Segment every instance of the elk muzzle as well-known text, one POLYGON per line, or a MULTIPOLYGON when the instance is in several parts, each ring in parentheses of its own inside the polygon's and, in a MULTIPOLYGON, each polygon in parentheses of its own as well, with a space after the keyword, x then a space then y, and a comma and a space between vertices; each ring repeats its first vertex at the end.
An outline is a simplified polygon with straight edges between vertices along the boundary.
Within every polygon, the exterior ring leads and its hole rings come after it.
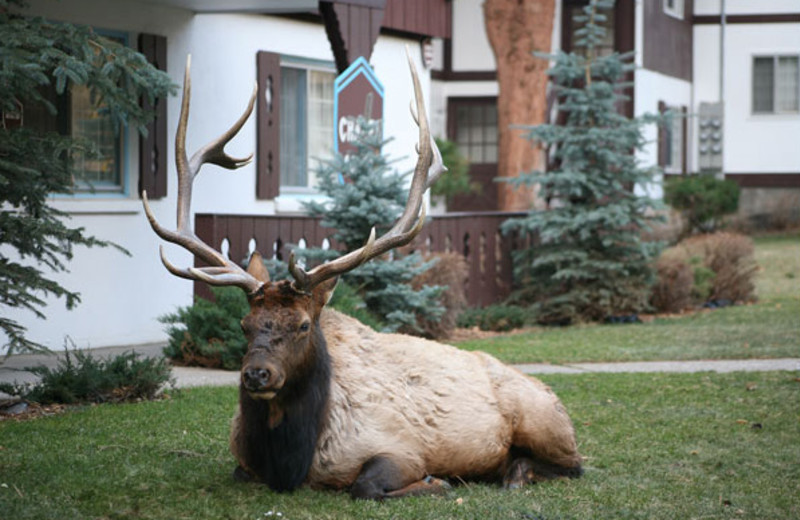
POLYGON ((268 362, 265 355, 258 355, 252 356, 248 355, 244 361, 241 372, 241 383, 244 389, 249 393, 252 398, 268 400, 274 398, 284 385, 285 381, 285 377, 283 371, 277 366, 272 363, 268 362))

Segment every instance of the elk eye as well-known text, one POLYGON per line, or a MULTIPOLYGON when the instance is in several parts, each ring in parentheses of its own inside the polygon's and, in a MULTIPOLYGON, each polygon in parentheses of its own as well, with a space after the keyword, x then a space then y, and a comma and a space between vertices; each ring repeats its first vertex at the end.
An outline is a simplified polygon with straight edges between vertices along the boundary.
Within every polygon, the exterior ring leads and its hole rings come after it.
POLYGON ((301 332, 306 332, 309 330, 310 326, 309 322, 305 321, 307 322, 304 322, 300 325, 299 330, 301 332))

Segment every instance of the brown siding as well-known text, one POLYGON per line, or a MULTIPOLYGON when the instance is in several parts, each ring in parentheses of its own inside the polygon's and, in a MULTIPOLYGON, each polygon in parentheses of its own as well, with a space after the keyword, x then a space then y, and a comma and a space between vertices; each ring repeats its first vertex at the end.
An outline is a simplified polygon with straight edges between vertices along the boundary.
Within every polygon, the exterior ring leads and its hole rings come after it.
POLYGON ((665 13, 662 2, 644 2, 644 39, 643 60, 644 68, 688 81, 692 80, 692 56, 693 35, 691 13, 693 9, 693 0, 686 0, 684 11, 684 19, 678 19, 665 13))
POLYGON ((337 69, 340 74, 354 61, 361 56, 369 60, 374 44, 379 34, 384 12, 383 6, 378 3, 374 5, 357 5, 346 3, 340 3, 320 2, 320 10, 333 53, 337 69))
POLYGON ((451 0, 386 0, 386 5, 382 28, 422 36, 447 38, 451 37, 451 0))
MULTIPOLYGON (((773 23, 796 23, 800 22, 800 13, 786 13, 784 14, 756 14, 726 15, 726 24, 740 24, 773 23)), ((720 15, 697 15, 692 18, 692 23, 697 24, 721 24, 721 19, 720 15)))
MULTIPOLYGON (((167 125, 167 104, 165 98, 161 98, 156 101, 155 110, 155 119, 147 125, 147 136, 139 136, 139 193, 146 191, 149 199, 164 198, 167 194, 167 156, 168 152, 167 125)), ((148 34, 140 34, 138 40, 139 51, 144 55, 146 59, 158 69, 163 71, 167 71, 167 41, 166 37, 148 34)), ((153 106, 144 98, 141 102, 144 110, 152 110, 153 106)))
POLYGON ((257 54, 257 75, 258 87, 257 110, 257 168, 256 195, 257 199, 273 199, 279 195, 280 183, 280 86, 281 82, 280 61, 280 55, 260 50, 257 54))

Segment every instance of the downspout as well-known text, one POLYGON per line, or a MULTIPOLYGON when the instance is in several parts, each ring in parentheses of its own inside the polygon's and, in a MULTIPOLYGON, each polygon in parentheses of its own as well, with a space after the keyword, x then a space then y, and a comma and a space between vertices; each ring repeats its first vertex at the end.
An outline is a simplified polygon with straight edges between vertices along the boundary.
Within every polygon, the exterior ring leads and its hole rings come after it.
POLYGON ((722 137, 723 140, 720 161, 720 178, 724 179, 725 173, 725 165, 724 161, 725 149, 724 141, 726 133, 725 128, 726 124, 724 87, 725 65, 725 42, 726 20, 726 4, 725 0, 720 0, 720 44, 719 65, 720 69, 719 80, 719 101, 721 109, 722 137))

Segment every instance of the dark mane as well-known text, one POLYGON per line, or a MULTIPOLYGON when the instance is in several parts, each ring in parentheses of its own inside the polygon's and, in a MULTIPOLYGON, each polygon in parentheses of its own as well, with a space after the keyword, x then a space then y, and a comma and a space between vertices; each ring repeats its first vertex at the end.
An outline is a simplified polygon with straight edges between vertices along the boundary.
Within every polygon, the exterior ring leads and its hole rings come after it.
POLYGON ((241 441, 242 451, 248 468, 256 474, 258 479, 276 491, 291 491, 303 483, 311 466, 321 425, 329 398, 331 371, 331 364, 325 340, 317 322, 312 342, 315 350, 307 370, 295 375, 276 398, 268 401, 252 398, 244 388, 240 385, 240 401, 243 425, 241 441), (280 417, 278 425, 270 428, 270 417, 280 417))

